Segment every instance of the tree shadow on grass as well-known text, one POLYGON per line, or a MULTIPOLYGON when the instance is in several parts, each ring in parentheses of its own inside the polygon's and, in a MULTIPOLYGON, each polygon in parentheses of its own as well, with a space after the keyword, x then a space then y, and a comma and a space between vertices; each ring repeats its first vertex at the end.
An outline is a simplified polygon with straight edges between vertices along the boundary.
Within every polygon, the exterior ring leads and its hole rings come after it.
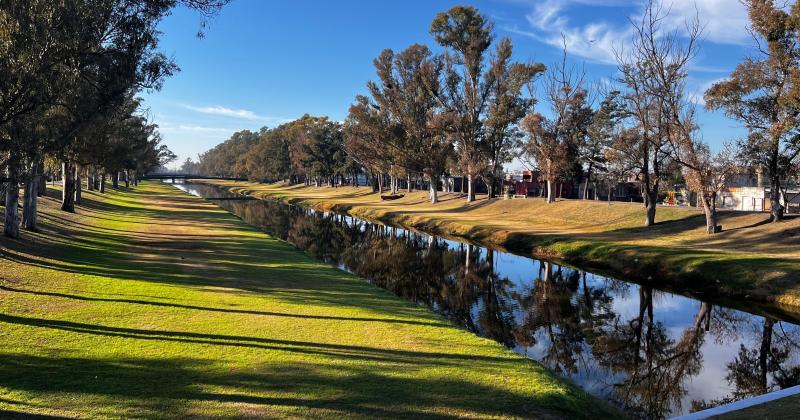
MULTIPOLYGON (((196 414, 198 408, 210 405, 226 416, 280 417, 293 413, 302 417, 413 418, 444 418, 500 416, 522 418, 560 417, 579 418, 602 418, 611 416, 608 409, 576 403, 576 394, 558 388, 527 394, 512 391, 482 378, 470 379, 448 375, 450 365, 444 366, 441 373, 414 374, 430 367, 430 356, 417 357, 416 363, 399 365, 388 362, 349 363, 335 358, 326 364, 313 364, 296 361, 271 362, 268 358, 245 369, 219 369, 200 358, 126 358, 104 359, 72 357, 68 355, 36 356, 0 353, 0 387, 23 393, 46 393, 52 409, 76 410, 83 415, 109 415, 127 417, 182 416, 196 414)), ((508 369, 514 366, 500 364, 496 369, 508 369)))
POLYGON ((131 328, 107 326, 77 322, 18 316, 0 313, 0 322, 4 323, 111 337, 211 345, 230 347, 244 347, 275 350, 314 355, 361 360, 378 361, 411 365, 422 363, 433 365, 446 364, 450 365, 463 363, 465 367, 474 362, 488 363, 521 362, 520 358, 510 353, 505 356, 487 356, 453 353, 442 353, 399 350, 328 343, 319 343, 245 336, 131 328))
POLYGON ((264 311, 191 305, 136 299, 110 298, 96 297, 65 293, 29 290, 0 285, 0 290, 15 293, 22 293, 35 295, 94 302, 118 303, 161 307, 238 314, 256 315, 308 319, 389 323, 396 324, 421 325, 439 327, 453 327, 445 322, 430 322, 405 319, 371 317, 351 317, 305 314, 264 311))
MULTIPOLYGON (((168 240, 163 236, 150 237, 148 233, 126 232, 77 225, 69 218, 63 218, 62 223, 49 223, 31 240, 16 241, 1 239, 0 257, 26 266, 82 275, 92 275, 114 280, 146 281, 172 285, 183 285, 195 288, 214 288, 220 293, 254 293, 278 295, 287 303, 306 306, 312 305, 335 308, 357 308, 375 314, 374 322, 410 323, 419 322, 429 325, 443 325, 444 321, 408 303, 389 298, 367 283, 315 260, 283 242, 252 234, 256 229, 245 225, 223 211, 213 216, 216 228, 224 229, 227 236, 179 236, 168 240)), ((173 217, 170 210, 163 210, 161 220, 173 217)), ((356 317, 358 321, 373 322, 372 317, 356 317)))

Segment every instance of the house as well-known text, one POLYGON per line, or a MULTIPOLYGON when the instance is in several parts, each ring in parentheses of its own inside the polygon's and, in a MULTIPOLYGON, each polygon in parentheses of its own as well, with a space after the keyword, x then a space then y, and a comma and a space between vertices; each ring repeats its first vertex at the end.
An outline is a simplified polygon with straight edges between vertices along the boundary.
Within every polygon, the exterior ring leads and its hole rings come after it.
MULTIPOLYGON (((729 178, 726 187, 717 195, 717 208, 730 210, 745 211, 767 212, 771 210, 770 195, 771 191, 766 178, 761 168, 756 168, 754 173, 746 169, 741 170, 729 178)), ((785 190, 780 192, 780 201, 788 213, 800 211, 800 187, 797 183, 790 180, 785 180, 781 183, 785 186, 785 190)))
MULTIPOLYGON (((524 170, 519 172, 506 174, 504 181, 504 188, 512 195, 519 198, 532 197, 541 197, 546 195, 546 190, 547 186, 545 181, 541 179, 539 171, 524 170)), ((554 184, 557 198, 574 198, 575 190, 572 181, 559 181, 554 184)))

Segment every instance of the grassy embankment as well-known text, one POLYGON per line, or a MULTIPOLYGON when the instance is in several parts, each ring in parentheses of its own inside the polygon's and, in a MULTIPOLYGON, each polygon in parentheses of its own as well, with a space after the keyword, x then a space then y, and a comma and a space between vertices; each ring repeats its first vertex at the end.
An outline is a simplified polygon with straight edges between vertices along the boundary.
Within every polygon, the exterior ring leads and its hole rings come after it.
POLYGON ((538 365, 492 342, 455 327, 444 319, 353 276, 312 259, 287 243, 270 238, 214 205, 162 184, 146 183, 135 189, 101 195, 84 191, 84 203, 75 215, 59 212, 55 198, 42 199, 42 232, 24 233, 22 241, 0 240, 0 418, 33 415, 77 417, 183 417, 187 416, 322 417, 372 418, 379 417, 612 417, 618 413, 538 365))
POLYGON ((644 228, 645 210, 641 204, 567 200, 549 204, 538 198, 506 200, 479 200, 469 205, 456 194, 444 194, 440 203, 432 205, 427 201, 427 192, 412 192, 400 200, 384 202, 367 188, 342 187, 338 188, 294 186, 225 181, 204 181, 263 198, 274 198, 324 209, 346 211, 354 215, 387 223, 393 223, 440 234, 463 237, 482 243, 498 245, 514 251, 557 260, 640 281, 653 280, 658 286, 681 290, 690 290, 709 296, 732 296, 776 303, 793 312, 800 310, 800 217, 775 224, 766 223, 768 216, 760 213, 722 212, 721 222, 724 233, 710 236, 705 233, 705 220, 701 210, 688 208, 660 207, 657 212, 657 226, 644 228))

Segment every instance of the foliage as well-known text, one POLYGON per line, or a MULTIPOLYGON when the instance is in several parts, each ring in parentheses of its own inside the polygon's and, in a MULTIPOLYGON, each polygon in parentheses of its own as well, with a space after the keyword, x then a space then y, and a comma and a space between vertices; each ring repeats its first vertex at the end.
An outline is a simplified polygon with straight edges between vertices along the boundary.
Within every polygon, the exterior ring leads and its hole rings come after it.
POLYGON ((743 123, 749 135, 740 142, 741 156, 753 165, 760 165, 770 178, 772 219, 777 222, 783 218, 783 209, 779 202, 781 185, 790 173, 800 154, 800 87, 798 83, 800 60, 800 47, 797 42, 800 37, 800 6, 796 2, 788 11, 771 0, 747 0, 746 3, 759 56, 747 58, 735 68, 728 79, 714 84, 705 94, 706 106, 710 109, 722 109, 726 115, 743 123))

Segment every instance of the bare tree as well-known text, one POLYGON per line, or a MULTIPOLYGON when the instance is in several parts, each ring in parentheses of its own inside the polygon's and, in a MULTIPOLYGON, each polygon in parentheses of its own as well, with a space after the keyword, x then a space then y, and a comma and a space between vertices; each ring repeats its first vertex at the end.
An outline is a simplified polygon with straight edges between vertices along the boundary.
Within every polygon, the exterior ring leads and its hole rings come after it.
POLYGON ((547 185, 547 203, 555 202, 556 194, 554 190, 556 181, 564 178, 578 163, 578 151, 591 121, 592 111, 587 102, 588 93, 584 86, 584 73, 566 65, 566 49, 560 64, 549 71, 545 84, 545 94, 549 104, 552 117, 548 118, 540 113, 532 112, 523 121, 522 126, 529 136, 529 140, 526 146, 526 156, 535 163, 547 185))
POLYGON ((714 154, 706 143, 695 139, 688 139, 677 146, 677 161, 682 164, 684 178, 690 191, 697 193, 706 217, 707 233, 712 234, 718 232, 716 203, 718 194, 725 186, 730 176, 736 168, 734 157, 734 148, 727 143, 721 152, 714 154))
POLYGON ((644 201, 647 211, 645 226, 654 225, 661 180, 665 175, 669 161, 675 148, 673 144, 677 137, 686 137, 688 132, 675 132, 688 127, 685 121, 691 118, 691 110, 687 110, 684 92, 688 63, 696 55, 697 43, 702 28, 697 18, 685 24, 685 32, 673 31, 665 32, 661 26, 669 14, 660 1, 650 0, 640 21, 631 21, 635 34, 630 50, 618 51, 616 55, 621 76, 619 80, 625 88, 623 98, 626 104, 629 118, 639 135, 630 135, 625 138, 635 143, 624 145, 632 155, 626 158, 633 164, 631 168, 642 184, 644 201))

